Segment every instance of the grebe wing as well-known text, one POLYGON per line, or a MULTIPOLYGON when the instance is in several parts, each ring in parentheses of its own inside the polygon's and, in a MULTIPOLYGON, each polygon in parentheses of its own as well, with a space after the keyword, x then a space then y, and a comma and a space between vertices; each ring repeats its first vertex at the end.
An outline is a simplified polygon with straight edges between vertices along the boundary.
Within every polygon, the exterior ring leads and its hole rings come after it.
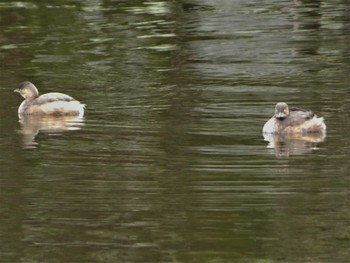
POLYGON ((297 113, 297 115, 301 118, 307 119, 311 119, 313 118, 315 114, 312 111, 298 108, 296 107, 290 107, 289 110, 291 114, 296 113, 297 113))
POLYGON ((74 98, 68 95, 61 93, 54 92, 50 93, 44 94, 35 99, 35 104, 42 104, 59 101, 64 101, 68 102, 72 101, 76 101, 74 98))

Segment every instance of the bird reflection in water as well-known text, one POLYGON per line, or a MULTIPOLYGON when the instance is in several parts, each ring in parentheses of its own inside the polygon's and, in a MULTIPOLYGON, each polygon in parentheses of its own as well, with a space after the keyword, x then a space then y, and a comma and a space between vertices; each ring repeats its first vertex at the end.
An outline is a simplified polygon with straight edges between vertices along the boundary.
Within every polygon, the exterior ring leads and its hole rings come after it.
POLYGON ((39 133, 43 133, 55 135, 60 134, 64 132, 71 131, 80 130, 84 124, 84 120, 82 117, 72 116, 58 116, 60 117, 52 116, 43 116, 23 115, 19 115, 19 121, 21 125, 21 129, 20 132, 23 136, 23 143, 25 148, 36 148, 38 144, 35 140, 35 138, 39 133))
POLYGON ((274 150, 276 157, 288 157, 291 155, 301 155, 310 153, 318 149, 317 145, 325 140, 327 134, 323 133, 311 133, 309 134, 287 134, 283 135, 277 134, 263 134, 265 141, 269 142, 267 148, 274 150))

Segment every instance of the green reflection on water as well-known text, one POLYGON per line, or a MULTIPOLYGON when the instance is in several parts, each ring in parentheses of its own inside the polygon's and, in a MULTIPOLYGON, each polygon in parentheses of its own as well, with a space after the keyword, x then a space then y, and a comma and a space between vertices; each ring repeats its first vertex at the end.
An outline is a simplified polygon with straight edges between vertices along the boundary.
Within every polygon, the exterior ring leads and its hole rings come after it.
POLYGON ((349 143, 347 139, 349 116, 346 112, 349 104, 346 17, 344 13, 349 4, 336 2, 336 8, 321 1, 296 5, 273 1, 269 4, 223 1, 220 5, 211 1, 197 2, 87 1, 34 1, 26 2, 1 2, 0 57, 1 61, 0 148, 0 193, 2 222, 0 232, 2 258, 8 262, 33 261, 82 262, 257 262, 330 261, 345 262, 349 257, 348 207, 347 200, 349 143), (72 131, 39 132, 34 138, 35 148, 24 149, 16 111, 21 99, 11 94, 16 84, 24 80, 33 81, 43 93, 57 91, 67 93, 87 104, 87 116, 81 129, 72 131), (279 159, 266 146, 261 133, 262 124, 271 116, 275 102, 281 100, 312 109, 325 118, 329 128, 326 141, 307 151, 279 159))

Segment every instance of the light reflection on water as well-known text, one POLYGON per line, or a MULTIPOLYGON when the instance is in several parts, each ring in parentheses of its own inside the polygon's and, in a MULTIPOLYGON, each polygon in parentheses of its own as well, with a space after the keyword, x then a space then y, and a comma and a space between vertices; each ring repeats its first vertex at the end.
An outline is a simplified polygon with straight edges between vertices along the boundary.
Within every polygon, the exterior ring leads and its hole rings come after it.
POLYGON ((1 3, 0 57, 2 61, 0 91, 3 101, 0 105, 0 153, 1 189, 0 255, 8 262, 47 262, 49 258, 61 262, 287 262, 324 261, 345 262, 348 258, 348 157, 349 153, 348 130, 344 123, 349 123, 348 50, 348 37, 345 33, 347 3, 338 0, 332 5, 323 1, 278 1, 269 3, 238 1, 145 1, 58 1, 25 3, 17 2, 1 3), (62 91, 88 104, 85 120, 33 119, 18 121, 16 114, 20 101, 17 96, 12 97, 12 88, 25 79, 37 83, 45 92, 62 91), (286 101, 293 105, 310 108, 325 118, 328 129, 327 139, 274 138, 264 141, 262 126, 271 116, 271 110, 278 101, 286 101), (32 149, 22 150, 22 141, 32 149))
POLYGON ((19 116, 20 118, 21 129, 20 132, 23 136, 23 143, 24 147, 29 148, 35 147, 39 143, 35 142, 35 137, 40 133, 44 133, 52 135, 56 135, 68 131, 75 131, 80 129, 84 125, 83 118, 79 117, 65 116, 58 117, 46 116, 29 116, 31 115, 25 116, 19 116))
POLYGON ((317 134, 312 134, 300 135, 296 134, 286 136, 266 134, 263 135, 265 141, 269 142, 267 148, 274 149, 277 157, 288 157, 291 155, 301 155, 314 152, 313 151, 318 149, 316 145, 322 142, 326 139, 326 133, 320 133, 322 134, 315 133, 317 134))

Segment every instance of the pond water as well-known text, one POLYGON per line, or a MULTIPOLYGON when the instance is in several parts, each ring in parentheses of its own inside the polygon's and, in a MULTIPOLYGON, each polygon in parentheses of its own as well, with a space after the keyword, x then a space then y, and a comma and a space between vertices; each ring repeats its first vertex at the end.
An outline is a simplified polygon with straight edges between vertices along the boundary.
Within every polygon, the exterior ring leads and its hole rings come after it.
POLYGON ((347 262, 350 257, 349 154, 350 91, 349 78, 350 66, 349 1, 276 1, 189 0, 173 1, 116 1, 108 0, 0 1, 0 94, 1 98, 0 109, 0 257, 2 262, 269 262, 347 262), (54 92, 67 93, 88 106, 84 120, 65 119, 18 120, 17 109, 23 98, 12 91, 24 80, 33 81, 41 93, 54 92), (315 140, 302 138, 270 142, 264 141, 262 126, 272 115, 277 101, 285 101, 294 106, 311 109, 318 115, 324 117, 328 128, 326 138, 315 140))

